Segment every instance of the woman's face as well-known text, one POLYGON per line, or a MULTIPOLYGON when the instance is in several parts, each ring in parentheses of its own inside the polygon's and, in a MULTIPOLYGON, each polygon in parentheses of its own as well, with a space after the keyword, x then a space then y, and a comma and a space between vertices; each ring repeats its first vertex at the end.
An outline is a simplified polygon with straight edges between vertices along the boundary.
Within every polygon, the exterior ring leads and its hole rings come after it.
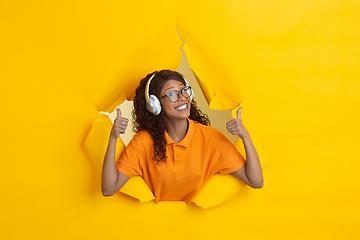
POLYGON ((168 80, 163 86, 160 93, 161 96, 165 96, 160 99, 160 101, 162 105, 162 110, 166 112, 166 117, 169 119, 185 119, 189 117, 190 115, 191 102, 190 99, 185 97, 180 93, 180 98, 175 102, 170 101, 169 97, 165 95, 171 93, 176 95, 185 87, 183 83, 177 80, 168 80))

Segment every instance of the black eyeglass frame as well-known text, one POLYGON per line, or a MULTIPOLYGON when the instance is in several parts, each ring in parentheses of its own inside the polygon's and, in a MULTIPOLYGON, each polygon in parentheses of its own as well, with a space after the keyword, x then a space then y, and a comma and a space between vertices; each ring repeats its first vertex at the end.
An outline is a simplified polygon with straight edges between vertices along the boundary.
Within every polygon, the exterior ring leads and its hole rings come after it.
POLYGON ((170 101, 173 102, 177 102, 179 101, 181 96, 180 97, 180 92, 185 98, 190 98, 192 94, 191 87, 192 86, 185 86, 184 88, 179 91, 175 90, 174 90, 163 96, 160 97, 163 98, 167 96, 170 101), (176 101, 172 101, 168 95, 172 93, 173 92, 177 92, 177 95, 178 97, 176 101), (186 91, 190 91, 190 93, 188 97, 185 96, 184 93, 184 92, 188 92, 186 91))

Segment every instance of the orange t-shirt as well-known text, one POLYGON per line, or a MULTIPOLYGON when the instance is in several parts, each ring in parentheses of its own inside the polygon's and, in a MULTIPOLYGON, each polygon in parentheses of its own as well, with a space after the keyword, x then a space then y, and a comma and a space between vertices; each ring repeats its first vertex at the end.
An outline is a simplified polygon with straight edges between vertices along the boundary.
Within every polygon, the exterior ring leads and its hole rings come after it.
POLYGON ((129 143, 123 152, 119 160, 116 164, 117 170, 127 176, 131 177, 137 175, 141 176, 154 194, 156 201, 183 201, 188 202, 196 195, 206 182, 209 179, 216 173, 223 174, 231 173, 239 169, 245 165, 245 160, 230 141, 220 132, 215 129, 188 119, 189 125, 187 134, 181 142, 177 143, 172 140, 165 131, 167 158, 166 162, 159 162, 159 166, 153 159, 154 154, 153 141, 151 135, 145 130, 138 132, 129 143))

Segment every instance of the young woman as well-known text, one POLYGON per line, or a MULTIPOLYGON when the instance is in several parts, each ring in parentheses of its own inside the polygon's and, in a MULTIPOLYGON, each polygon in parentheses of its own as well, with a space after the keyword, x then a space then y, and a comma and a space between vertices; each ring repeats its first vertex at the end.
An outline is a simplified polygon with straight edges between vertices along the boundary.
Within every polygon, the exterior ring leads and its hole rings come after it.
POLYGON ((229 132, 240 137, 244 144, 247 160, 243 158, 233 145, 222 133, 210 127, 210 120, 197 107, 196 103, 193 99, 194 94, 191 88, 181 74, 175 71, 167 70, 151 73, 141 80, 134 99, 133 122, 133 129, 136 134, 125 149, 120 159, 115 164, 115 148, 118 137, 125 132, 128 124, 128 119, 121 117, 121 110, 117 109, 117 116, 111 131, 107 150, 104 161, 102 175, 102 192, 104 196, 110 196, 116 193, 132 176, 141 175, 153 193, 157 201, 190 201, 199 191, 206 182, 210 178, 216 173, 225 174, 231 173, 248 185, 254 188, 261 188, 263 184, 262 170, 257 153, 247 131, 242 123, 239 109, 238 118, 226 123, 229 132))

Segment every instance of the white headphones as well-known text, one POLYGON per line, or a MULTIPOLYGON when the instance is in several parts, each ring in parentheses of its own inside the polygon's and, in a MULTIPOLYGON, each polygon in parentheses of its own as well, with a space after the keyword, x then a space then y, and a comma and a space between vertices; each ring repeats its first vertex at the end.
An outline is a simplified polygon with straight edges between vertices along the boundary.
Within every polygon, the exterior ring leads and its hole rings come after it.
MULTIPOLYGON (((156 74, 155 72, 148 81, 146 87, 145 94, 146 102, 146 106, 147 110, 155 115, 158 115, 161 111, 161 105, 159 99, 154 95, 150 95, 149 97, 149 89, 150 83, 153 78, 156 74)), ((193 90, 191 88, 191 94, 190 101, 192 101, 194 94, 193 90)), ((186 84, 186 86, 190 86, 186 80, 187 79, 183 78, 186 84)))

